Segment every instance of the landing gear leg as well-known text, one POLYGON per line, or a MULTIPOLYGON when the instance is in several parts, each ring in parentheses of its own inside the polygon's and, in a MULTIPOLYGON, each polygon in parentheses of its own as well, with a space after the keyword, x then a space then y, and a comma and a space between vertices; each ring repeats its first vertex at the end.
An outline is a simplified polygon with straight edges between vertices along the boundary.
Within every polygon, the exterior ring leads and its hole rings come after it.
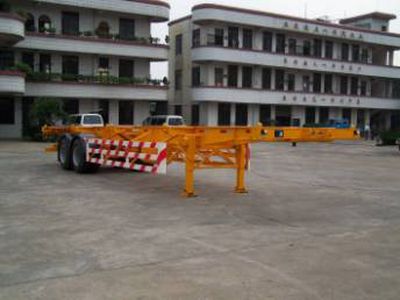
POLYGON ((237 176, 235 192, 238 193, 247 193, 247 191, 245 185, 245 180, 246 158, 247 145, 243 144, 236 147, 236 156, 237 172, 237 176))

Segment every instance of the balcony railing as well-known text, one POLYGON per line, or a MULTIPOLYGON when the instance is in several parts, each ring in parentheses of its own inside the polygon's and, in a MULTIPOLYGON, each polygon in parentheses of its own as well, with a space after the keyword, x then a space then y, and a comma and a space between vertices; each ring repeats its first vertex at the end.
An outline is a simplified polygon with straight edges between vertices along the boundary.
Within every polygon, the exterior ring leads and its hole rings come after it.
POLYGON ((202 82, 197 85, 191 86, 194 88, 204 88, 227 89, 234 89, 239 91, 242 90, 249 90, 270 92, 287 93, 310 94, 323 95, 327 96, 348 97, 361 97, 387 99, 393 99, 400 100, 400 94, 394 91, 393 92, 392 96, 383 95, 383 94, 372 91, 368 95, 363 93, 359 93, 355 94, 353 93, 343 94, 339 92, 329 91, 331 92, 319 91, 315 91, 311 89, 306 90, 290 90, 286 88, 282 89, 256 87, 253 85, 250 87, 245 87, 231 86, 224 84, 219 83, 214 85, 208 85, 202 82))
POLYGON ((97 41, 97 40, 106 42, 107 41, 119 43, 117 42, 128 42, 134 44, 154 46, 167 46, 167 44, 161 42, 160 38, 152 37, 140 37, 136 36, 128 37, 124 37, 119 34, 97 34, 96 32, 90 31, 78 32, 80 33, 75 35, 71 34, 63 34, 57 33, 55 28, 50 27, 50 29, 43 31, 31 30, 33 31, 27 31, 27 36, 52 37, 56 37, 76 39, 90 40, 97 41))
POLYGON ((92 84, 111 85, 115 86, 124 85, 144 87, 167 87, 168 83, 165 79, 163 80, 144 78, 139 78, 119 77, 107 75, 101 75, 93 76, 70 74, 48 73, 34 72, 35 73, 28 74, 26 78, 28 82, 53 82, 57 83, 62 82, 72 82, 86 84, 92 84))
POLYGON ((231 49, 245 51, 249 51, 266 53, 280 55, 290 56, 294 57, 305 58, 320 59, 330 61, 343 63, 347 63, 362 64, 367 65, 384 67, 395 68, 400 67, 384 64, 373 63, 370 56, 366 57, 361 54, 358 60, 352 60, 339 58, 329 57, 324 57, 321 55, 314 55, 314 51, 312 49, 306 50, 300 46, 291 49, 289 48, 283 52, 266 50, 262 49, 256 49, 253 44, 253 48, 246 48, 241 45, 238 40, 233 39, 226 45, 222 42, 218 41, 218 43, 211 37, 207 39, 207 44, 202 43, 202 44, 193 45, 193 48, 213 47, 227 49, 231 49))

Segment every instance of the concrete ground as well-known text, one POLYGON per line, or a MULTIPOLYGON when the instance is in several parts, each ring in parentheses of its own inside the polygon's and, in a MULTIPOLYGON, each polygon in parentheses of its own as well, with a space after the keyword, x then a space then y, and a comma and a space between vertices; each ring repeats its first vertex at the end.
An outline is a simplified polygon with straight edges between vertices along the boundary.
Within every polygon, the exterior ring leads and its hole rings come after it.
POLYGON ((55 156, 42 153, 43 144, 15 142, 0 142, 0 299, 271 299, 300 300, 311 299, 377 299, 400 300, 400 152, 394 148, 378 148, 366 143, 307 144, 294 148, 286 144, 265 144, 253 146, 252 170, 247 174, 249 195, 233 194, 234 172, 230 170, 201 171, 196 174, 196 186, 200 196, 194 199, 180 198, 184 178, 182 166, 171 165, 168 176, 156 176, 106 169, 95 175, 79 175, 61 170, 55 162, 55 156))

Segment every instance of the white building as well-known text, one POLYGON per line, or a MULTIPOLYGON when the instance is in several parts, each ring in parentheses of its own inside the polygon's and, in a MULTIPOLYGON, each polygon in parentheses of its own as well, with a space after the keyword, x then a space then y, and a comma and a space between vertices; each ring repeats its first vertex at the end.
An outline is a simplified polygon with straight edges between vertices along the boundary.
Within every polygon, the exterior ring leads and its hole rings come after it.
POLYGON ((28 121, 31 104, 40 98, 47 97, 61 99, 64 109, 69 113, 101 111, 108 122, 118 124, 140 124, 149 114, 151 110, 163 113, 167 111, 167 87, 158 82, 150 81, 150 63, 156 61, 167 61, 169 48, 151 37, 151 22, 168 22, 170 6, 166 3, 154 0, 10 0, 0 4, 0 97, 0 138, 12 138, 21 137, 28 121), (34 73, 28 76, 12 69, 20 61, 30 66, 34 73))
POLYGON ((389 21, 397 16, 389 14, 375 13, 342 20, 338 24, 323 20, 314 20, 211 4, 193 6, 192 15, 170 22, 170 39, 169 77, 171 81, 169 94, 170 104, 175 106, 175 113, 181 113, 194 124, 213 125, 246 125, 258 123, 301 126, 306 123, 325 123, 334 118, 345 118, 362 129, 368 123, 374 128, 400 127, 400 68, 394 65, 394 51, 400 49, 400 35, 389 32, 389 21))

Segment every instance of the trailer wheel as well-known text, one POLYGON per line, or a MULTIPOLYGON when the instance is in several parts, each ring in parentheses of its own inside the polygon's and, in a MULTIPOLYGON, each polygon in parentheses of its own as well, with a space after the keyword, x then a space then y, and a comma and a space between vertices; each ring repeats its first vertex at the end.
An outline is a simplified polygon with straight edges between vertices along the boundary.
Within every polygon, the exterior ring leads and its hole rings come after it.
POLYGON ((57 150, 57 155, 60 166, 65 170, 72 170, 71 157, 71 152, 69 146, 68 139, 64 137, 59 140, 57 150))
POLYGON ((73 142, 71 154, 72 165, 74 170, 78 173, 92 173, 96 172, 99 168, 99 165, 86 162, 86 147, 85 142, 80 138, 78 138, 73 142))

